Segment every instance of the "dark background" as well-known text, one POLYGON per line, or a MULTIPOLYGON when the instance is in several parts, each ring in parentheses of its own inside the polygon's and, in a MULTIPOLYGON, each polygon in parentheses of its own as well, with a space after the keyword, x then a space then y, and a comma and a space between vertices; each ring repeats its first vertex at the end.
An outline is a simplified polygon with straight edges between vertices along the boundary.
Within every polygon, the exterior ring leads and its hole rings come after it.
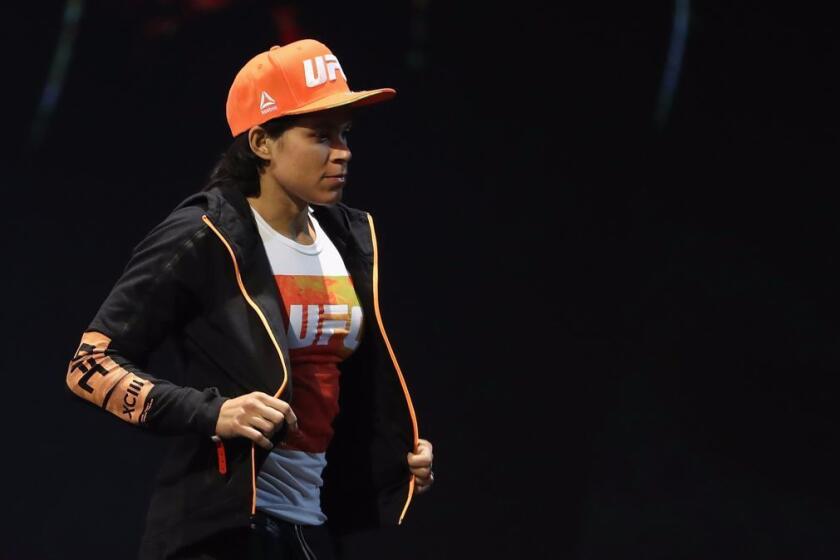
MULTIPOLYGON (((230 82, 245 60, 270 46, 309 36, 325 42, 339 58, 353 89, 394 86, 398 98, 360 115, 353 132, 353 175, 343 201, 372 213, 379 235, 383 316, 411 390, 422 436, 434 443, 436 484, 414 500, 402 527, 352 538, 353 558, 837 558, 840 553, 836 393, 840 354, 837 298, 838 196, 837 40, 835 20, 817 3, 692 2, 687 41, 673 105, 656 117, 675 10, 673 2, 584 3, 562 8, 527 2, 494 5, 451 2, 320 3, 123 1, 85 3, 54 112, 37 112, 62 30, 63 2, 43 2, 14 10, 4 24, 4 292, 3 407, 3 558, 133 558, 139 541, 151 481, 165 441, 130 427, 71 395, 63 379, 82 332, 118 277, 134 245, 181 200, 199 188, 230 139, 223 108, 230 82)), ((163 347, 154 372, 164 376, 170 367, 163 347)))

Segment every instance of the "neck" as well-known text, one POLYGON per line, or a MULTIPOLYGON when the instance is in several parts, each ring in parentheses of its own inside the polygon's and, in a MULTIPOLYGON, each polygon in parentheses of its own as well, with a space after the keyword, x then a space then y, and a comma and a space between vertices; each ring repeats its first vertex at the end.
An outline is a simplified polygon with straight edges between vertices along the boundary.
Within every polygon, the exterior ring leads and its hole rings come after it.
POLYGON ((294 239, 310 236, 310 232, 308 216, 309 206, 305 201, 296 197, 292 197, 283 189, 277 185, 265 185, 261 177, 261 185, 259 197, 247 197, 248 202, 273 229, 294 239))

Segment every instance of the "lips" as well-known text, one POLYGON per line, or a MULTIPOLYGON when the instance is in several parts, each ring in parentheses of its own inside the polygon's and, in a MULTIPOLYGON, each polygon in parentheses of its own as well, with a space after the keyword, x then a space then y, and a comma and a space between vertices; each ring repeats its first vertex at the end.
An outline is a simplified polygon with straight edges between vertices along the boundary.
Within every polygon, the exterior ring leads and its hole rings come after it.
POLYGON ((337 188, 343 188, 347 181, 346 175, 331 175, 323 177, 329 181, 331 185, 337 188))

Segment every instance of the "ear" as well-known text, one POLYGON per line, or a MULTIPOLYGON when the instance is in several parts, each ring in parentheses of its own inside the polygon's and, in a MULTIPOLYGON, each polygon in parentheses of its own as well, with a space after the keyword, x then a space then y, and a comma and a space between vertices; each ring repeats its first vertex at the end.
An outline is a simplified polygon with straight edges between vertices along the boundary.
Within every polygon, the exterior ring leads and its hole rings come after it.
POLYGON ((250 148, 254 154, 255 154, 260 158, 267 161, 271 159, 271 148, 272 140, 264 129, 258 125, 250 129, 248 133, 248 140, 250 148))

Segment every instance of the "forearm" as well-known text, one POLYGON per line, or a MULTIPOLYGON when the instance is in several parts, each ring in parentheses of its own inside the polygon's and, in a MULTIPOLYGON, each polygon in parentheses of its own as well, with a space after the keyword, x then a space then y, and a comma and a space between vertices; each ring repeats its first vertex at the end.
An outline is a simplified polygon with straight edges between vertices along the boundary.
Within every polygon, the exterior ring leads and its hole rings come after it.
POLYGON ((74 356, 68 366, 66 380, 68 388, 77 396, 111 413, 126 422, 159 434, 173 434, 194 433, 213 436, 221 405, 227 398, 220 396, 215 388, 199 389, 177 385, 167 380, 155 377, 137 367, 118 350, 112 346, 112 339, 103 333, 95 331, 86 331, 74 356))

